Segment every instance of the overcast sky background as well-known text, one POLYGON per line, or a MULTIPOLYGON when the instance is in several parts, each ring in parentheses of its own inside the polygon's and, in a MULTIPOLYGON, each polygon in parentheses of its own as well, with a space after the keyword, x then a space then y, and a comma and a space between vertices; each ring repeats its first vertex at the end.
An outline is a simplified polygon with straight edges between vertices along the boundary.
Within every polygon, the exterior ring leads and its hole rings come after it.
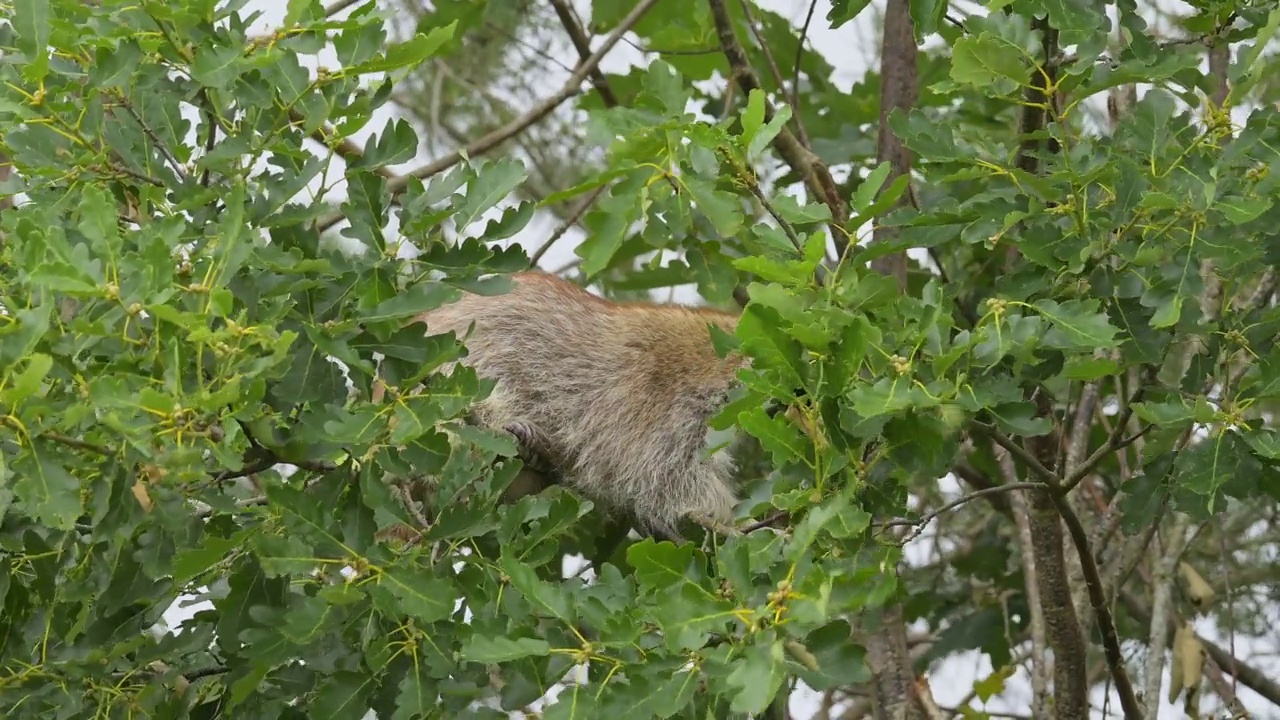
MULTIPOLYGON (((819 0, 809 39, 811 46, 821 52, 835 69, 832 81, 845 91, 862 78, 877 55, 878 40, 871 23, 870 10, 864 11, 858 20, 835 31, 826 29, 824 19, 831 1, 819 0)), ((991 661, 983 654, 975 651, 958 655, 934 665, 928 677, 936 700, 943 708, 956 705, 971 692, 974 683, 992 673, 991 661)), ((1236 636, 1234 652, 1271 677, 1280 677, 1280 636, 1274 635, 1262 644, 1236 636)), ((1027 715, 1031 696, 1027 675, 1021 670, 1007 682, 1008 692, 979 709, 1027 715)), ((271 32, 284 19, 288 0, 249 0, 241 16, 259 11, 264 14, 254 23, 253 32, 271 32)), ((526 229, 512 238, 531 254, 553 233, 558 221, 540 212, 526 229)), ((576 257, 572 251, 582 237, 571 231, 544 256, 540 266, 550 269, 562 267, 576 257)), ((625 43, 619 43, 601 65, 606 72, 621 72, 642 60, 640 52, 625 43)), ((808 0, 761 0, 761 4, 791 19, 796 28, 802 24, 808 0)), ((1236 692, 1256 719, 1280 719, 1270 704, 1241 685, 1236 692)), ((793 716, 798 720, 810 719, 817 710, 816 693, 802 691, 792 698, 793 716)), ((927 530, 908 549, 908 562, 924 563, 933 555, 934 536, 927 530)), ((395 114, 392 107, 385 105, 353 140, 362 146, 370 135, 377 134, 395 114)), ((184 608, 175 605, 165 616, 171 629, 209 604, 203 603, 184 608)), ((1231 643, 1208 619, 1196 618, 1197 631, 1226 647, 1231 643)), ((330 47, 318 55, 300 59, 313 70, 317 65, 337 66, 337 60, 330 47)), ((1166 703, 1167 671, 1161 693, 1160 718, 1183 718, 1181 711, 1166 703)), ((547 96, 559 88, 568 76, 567 72, 543 79, 547 96)), ((1131 659, 1129 666, 1139 686, 1141 652, 1127 646, 1131 659)), ((959 498, 960 487, 950 475, 940 481, 945 491, 959 498)), ((674 296, 678 301, 697 302, 697 292, 687 286, 674 296)), ((394 170, 405 171, 433 159, 425 153, 394 170)), ((575 0, 581 18, 590 18, 590 0, 575 0)), ((1121 718, 1117 696, 1113 692, 1108 717, 1121 718)), ((1185 10, 1188 6, 1178 0, 1163 0, 1165 8, 1185 10)), ((570 52, 564 52, 563 63, 572 67, 578 58, 570 52)), ((337 159, 328 177, 340 177, 342 163, 337 159)), ((1272 627, 1280 628, 1280 612, 1272 608, 1272 627)), ((1247 109, 1235 112, 1237 124, 1246 121, 1247 109)), ((1102 691, 1095 692, 1094 706, 1102 705, 1102 691)), ((1204 704, 1204 708, 1219 707, 1215 697, 1204 704)))

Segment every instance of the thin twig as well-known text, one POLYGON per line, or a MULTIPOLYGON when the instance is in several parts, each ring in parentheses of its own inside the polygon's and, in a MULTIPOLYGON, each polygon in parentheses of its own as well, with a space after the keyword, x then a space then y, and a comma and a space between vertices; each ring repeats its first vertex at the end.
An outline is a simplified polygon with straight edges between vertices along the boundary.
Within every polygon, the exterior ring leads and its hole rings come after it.
MULTIPOLYGON (((563 0, 550 0, 551 4, 577 52, 581 61, 585 63, 591 56, 590 43, 589 38, 579 23, 567 1, 563 0)), ((606 107, 616 107, 619 103, 616 95, 613 91, 602 71, 597 66, 591 69, 589 76, 600 95, 606 107)))
POLYGON ((1146 379, 1145 374, 1139 378, 1139 385, 1125 404, 1118 417, 1107 442, 1082 462, 1074 472, 1069 473, 1063 484, 1064 488, 1068 492, 1081 482, 1097 464, 1103 460, 1107 455, 1131 443, 1147 431, 1143 430, 1131 438, 1122 438, 1133 412, 1133 405, 1141 400, 1145 392, 1146 379))
POLYGON ((608 186, 607 184, 598 187, 589 194, 579 205, 570 216, 563 221, 548 240, 535 251, 531 258, 531 265, 536 267, 553 245, 573 226, 577 223, 608 186))
POLYGON ((798 115, 800 110, 799 91, 799 83, 804 47, 817 4, 817 0, 811 0, 807 12, 797 44, 796 54, 793 65, 793 74, 791 86, 791 105, 794 111, 798 115))
POLYGON ((793 227, 778 212, 764 195, 753 178, 746 178, 746 185, 752 194, 761 204, 769 214, 779 225, 798 252, 803 252, 804 246, 793 227))
POLYGON ((110 448, 90 442, 71 437, 57 432, 48 432, 46 431, 36 436, 45 438, 66 446, 103 456, 111 456, 115 454, 110 448))
POLYGON ((336 0, 336 2, 326 6, 324 10, 324 14, 326 18, 330 18, 360 1, 361 0, 336 0))
POLYGON ((116 91, 111 93, 118 106, 124 108, 129 115, 138 125, 180 178, 185 177, 185 170, 182 166, 152 129, 135 110, 123 93, 116 91))
MULTIPOLYGON (((200 104, 208 124, 208 133, 204 145, 204 153, 205 157, 212 153, 215 147, 217 135, 217 116, 207 87, 202 87, 199 92, 200 104)), ((201 173, 200 182, 201 186, 207 188, 211 178, 211 172, 207 165, 201 173)))
POLYGON ((965 495, 933 511, 918 519, 895 519, 887 521, 880 525, 884 528, 902 526, 913 526, 916 530, 903 540, 903 544, 911 541, 920 535, 930 522, 944 514, 976 499, 996 494, 1022 490, 1041 490, 1046 488, 1045 483, 1035 482, 1010 482, 1005 484, 979 489, 965 495))
POLYGON ((771 527, 780 520, 785 519, 790 515, 786 510, 779 510, 765 518, 745 526, 740 530, 745 534, 767 527, 771 527))
POLYGON ((760 48, 766 62, 782 96, 792 106, 792 116, 791 120, 795 123, 797 138, 804 147, 811 148, 811 144, 794 100, 794 93, 788 94, 786 82, 769 46, 762 33, 751 8, 751 0, 739 0, 749 29, 760 48))
MULTIPOLYGON (((405 191, 412 179, 422 180, 431 177, 452 167, 466 157, 478 156, 500 145, 548 115, 564 102, 578 93, 582 83, 619 41, 658 0, 639 0, 634 8, 605 39, 601 45, 587 60, 580 64, 561 89, 518 118, 470 143, 466 148, 452 152, 413 171, 407 175, 390 180, 387 189, 392 196, 397 196, 405 191)), ((317 226, 323 232, 344 219, 345 214, 339 210, 319 219, 317 226)))

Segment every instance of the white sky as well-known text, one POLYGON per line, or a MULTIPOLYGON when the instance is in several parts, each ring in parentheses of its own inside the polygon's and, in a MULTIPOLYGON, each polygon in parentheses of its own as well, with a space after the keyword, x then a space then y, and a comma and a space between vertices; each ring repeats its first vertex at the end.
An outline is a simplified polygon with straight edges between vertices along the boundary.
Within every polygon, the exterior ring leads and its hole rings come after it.
MULTIPOLYGON (((825 27, 824 18, 830 6, 829 0, 819 0, 809 39, 835 69, 834 81, 844 90, 862 78, 876 54, 878 42, 868 20, 870 11, 864 11, 859 20, 833 32, 825 27)), ((936 700, 943 707, 953 706, 969 695, 974 683, 992 673, 991 663, 985 655, 976 651, 961 654, 934 665, 928 676, 936 700)), ((1235 653, 1272 677, 1280 677, 1280 638, 1274 635, 1263 642, 1251 642, 1237 635, 1235 653)), ((1030 689, 1025 672, 1020 671, 1006 683, 1007 692, 984 706, 975 702, 975 707, 991 712, 1029 713, 1030 689)), ((241 15, 262 11, 253 32, 272 31, 285 16, 287 0, 249 0, 241 15)), ((528 227, 512 239, 532 254, 556 227, 558 221, 540 213, 528 227)), ((580 237, 566 236, 546 255, 541 265, 545 268, 558 268, 575 258, 573 250, 580 237)), ((617 72, 640 59, 640 53, 621 42, 601 65, 608 72, 617 72)), ((791 19, 798 28, 808 4, 803 0, 762 0, 761 4, 791 19)), ((1255 718, 1280 718, 1274 708, 1242 685, 1237 693, 1255 718)), ((793 716, 798 720, 807 720, 816 714, 816 695, 810 691, 797 693, 791 701, 793 716)), ((908 548, 908 562, 922 564, 930 560, 934 533, 926 532, 908 548)), ((390 108, 385 106, 353 140, 362 145, 371 134, 378 134, 392 115, 390 108)), ((184 608, 174 607, 165 615, 168 626, 175 627, 207 604, 184 608)), ((1230 642, 1206 619, 1197 619, 1197 631, 1227 648, 1230 642)), ((1129 668, 1136 687, 1141 687, 1141 650, 1125 647, 1130 656, 1129 668)), ((337 59, 329 48, 316 57, 300 59, 313 70, 318 65, 337 66, 337 59)), ((1181 712, 1168 704, 1164 696, 1168 688, 1167 672, 1162 690, 1159 717, 1182 717, 1181 712)), ((959 485, 949 476, 940 481, 946 493, 959 497, 959 485)), ((545 79, 547 95, 558 88, 568 74, 545 79)), ((590 0, 575 0, 581 18, 590 17, 590 0)), ((432 159, 424 154, 395 169, 406 170, 432 159)), ((696 302, 696 291, 684 287, 676 299, 696 302)), ((1112 694, 1108 717, 1120 717, 1118 697, 1112 694)), ((1273 627, 1280 627, 1280 614, 1272 607, 1273 627)), ((1095 707, 1102 704, 1102 691, 1094 692, 1095 707)), ((1169 7, 1187 8, 1177 0, 1166 0, 1169 7)), ((563 60, 571 67, 577 58, 567 55, 563 60)), ((1204 704, 1205 709, 1217 707, 1216 698, 1204 704)), ((1240 123, 1246 118, 1240 111, 1235 118, 1240 123)), ((1100 711, 1094 717, 1105 717, 1100 711)))

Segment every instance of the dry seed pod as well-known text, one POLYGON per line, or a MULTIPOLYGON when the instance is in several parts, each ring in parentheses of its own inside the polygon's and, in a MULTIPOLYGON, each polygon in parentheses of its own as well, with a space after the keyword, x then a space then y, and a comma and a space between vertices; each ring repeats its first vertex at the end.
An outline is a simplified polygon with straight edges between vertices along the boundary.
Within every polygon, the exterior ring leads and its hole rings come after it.
POLYGON ((1213 589, 1195 569, 1192 565, 1184 561, 1179 564, 1179 572, 1184 582, 1189 598, 1196 609, 1202 611, 1208 608, 1214 601, 1216 594, 1213 589))

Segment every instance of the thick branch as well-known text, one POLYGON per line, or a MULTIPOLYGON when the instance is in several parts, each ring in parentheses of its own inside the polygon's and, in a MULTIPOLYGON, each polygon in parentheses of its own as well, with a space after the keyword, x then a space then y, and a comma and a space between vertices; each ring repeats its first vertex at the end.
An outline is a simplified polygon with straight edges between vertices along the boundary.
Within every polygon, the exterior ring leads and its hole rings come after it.
MULTIPOLYGON (((889 117, 894 110, 910 111, 917 100, 917 51, 909 0, 888 0, 885 11, 882 50, 881 84, 877 159, 881 162, 889 162, 891 167, 886 186, 900 176, 909 175, 911 168, 911 153, 890 128, 889 117)), ((879 272, 898 279, 900 286, 906 286, 907 257, 904 251, 874 259, 871 266, 879 272)), ((899 233, 896 228, 877 223, 873 231, 873 242, 889 242, 899 233)), ((898 202, 899 206, 909 203, 914 193, 904 193, 898 202)))
MULTIPOLYGON (((1048 507, 1042 503, 1047 499, 1066 525, 1070 537, 1079 557, 1092 608, 1101 633, 1106 657, 1126 718, 1139 718, 1143 716, 1123 661, 1118 635, 1107 602, 1100 574, 1092 553, 1086 532, 1078 516, 1067 501, 1062 479, 1046 467, 1037 457, 1000 432, 976 422, 973 427, 1006 449, 1044 479, 1048 487, 1037 495, 1035 509, 1042 512, 1048 507)), ((1045 568, 1045 563, 1054 563, 1055 551, 1060 559, 1062 545, 1061 532, 1056 522, 1035 526, 1037 538, 1052 538, 1054 543, 1044 540, 1043 557, 1037 555, 1037 566, 1053 581, 1052 570, 1045 568)), ((1073 635, 1079 634, 1083 646, 1083 637, 1073 607, 1059 607, 1065 627, 1056 639, 1069 647, 1074 645, 1073 635), (1069 620, 1075 623, 1073 632, 1067 616, 1070 610, 1069 620)), ((1063 652, 1056 647, 1054 628, 1050 613, 1045 613, 1049 626, 1051 643, 1055 644, 1055 654, 1063 652)), ((1059 684, 1063 677, 1054 684, 1060 713, 1065 688, 1059 684)), ((1047 602, 1057 602, 1058 598, 1048 595, 1053 589, 1041 586, 1042 598, 1047 602)), ((1041 455, 1048 458, 1054 452, 1047 442, 1041 455)), ((1065 604, 1069 603, 1069 591, 1060 596, 1065 604)), ((1067 657, 1057 656, 1059 662, 1067 662, 1067 657)))

